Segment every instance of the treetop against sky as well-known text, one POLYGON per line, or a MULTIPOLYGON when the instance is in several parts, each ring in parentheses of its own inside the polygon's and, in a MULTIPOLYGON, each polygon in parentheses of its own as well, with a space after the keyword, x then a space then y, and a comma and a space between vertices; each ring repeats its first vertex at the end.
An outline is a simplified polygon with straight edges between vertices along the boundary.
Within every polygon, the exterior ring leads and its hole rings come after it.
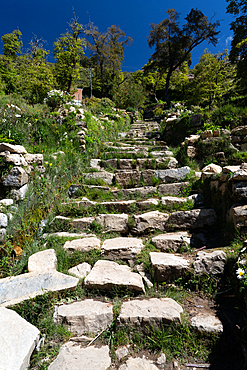
MULTIPOLYGON (((10 0, 1 4, 0 20, 1 28, 0 36, 19 28, 23 35, 23 51, 25 52, 34 34, 46 40, 44 47, 49 50, 53 51, 53 43, 68 27, 68 23, 73 16, 73 8, 74 8, 80 24, 87 24, 89 15, 92 22, 99 27, 100 32, 104 32, 112 25, 118 25, 125 33, 125 34, 133 39, 133 43, 125 50, 125 59, 123 65, 123 70, 128 71, 134 71, 140 69, 147 63, 152 51, 148 46, 147 38, 150 33, 150 23, 159 23, 167 17, 166 11, 170 8, 174 8, 180 15, 180 21, 182 25, 185 21, 183 20, 192 8, 197 8, 203 12, 209 19, 213 17, 213 20, 220 20, 220 28, 219 41, 216 47, 210 45, 205 41, 192 52, 192 67, 198 62, 199 58, 205 48, 209 47, 211 53, 216 53, 230 47, 232 36, 232 32, 230 29, 230 22, 234 19, 231 15, 226 13, 227 2, 223 0, 216 1, 210 0, 206 2, 201 0, 192 0, 188 2, 181 0, 168 0, 164 2, 163 0, 156 0, 154 3, 149 0, 109 0, 102 2, 102 0, 92 0, 88 1, 76 0, 39 0, 35 2, 31 0, 10 0)), ((52 62, 52 51, 50 58, 52 62)))

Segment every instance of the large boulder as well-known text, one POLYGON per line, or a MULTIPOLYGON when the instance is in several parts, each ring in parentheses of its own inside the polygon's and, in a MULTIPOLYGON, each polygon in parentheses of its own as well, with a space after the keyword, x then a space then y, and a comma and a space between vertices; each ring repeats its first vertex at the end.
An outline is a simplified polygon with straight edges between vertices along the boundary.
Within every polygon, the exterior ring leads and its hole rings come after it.
POLYGON ((0 325, 1 329, 0 336, 0 369, 5 370, 27 370, 29 367, 29 361, 33 351, 38 342, 40 334, 39 330, 34 326, 29 323, 14 311, 0 306, 0 325))

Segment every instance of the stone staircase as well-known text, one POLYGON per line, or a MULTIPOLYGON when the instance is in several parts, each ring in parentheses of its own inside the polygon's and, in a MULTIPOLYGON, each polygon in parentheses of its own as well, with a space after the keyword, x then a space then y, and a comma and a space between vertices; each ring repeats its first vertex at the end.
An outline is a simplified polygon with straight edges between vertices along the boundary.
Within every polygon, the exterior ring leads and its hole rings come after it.
MULTIPOLYGON (((113 359, 108 345, 100 345, 100 336, 114 321, 116 325, 145 331, 167 325, 181 325, 183 320, 196 330, 211 335, 223 333, 223 326, 216 314, 215 307, 205 300, 190 311, 188 302, 178 302, 167 295, 166 290, 158 291, 157 285, 174 286, 174 281, 180 278, 186 273, 198 276, 205 274, 216 275, 223 273, 226 257, 222 250, 205 251, 205 236, 202 232, 213 226, 217 220, 215 211, 204 207, 202 194, 188 194, 190 183, 187 179, 195 175, 188 166, 178 168, 178 163, 166 143, 155 140, 160 125, 155 122, 138 121, 132 125, 127 135, 121 134, 117 143, 107 143, 99 157, 91 160, 88 172, 82 175, 80 183, 71 185, 68 192, 68 201, 60 206, 59 213, 50 224, 48 232, 44 236, 48 243, 51 236, 69 237, 63 247, 67 251, 77 251, 84 253, 95 250, 101 252, 98 261, 92 266, 85 262, 73 267, 69 272, 77 277, 63 283, 72 289, 83 277, 85 289, 93 294, 97 291, 104 292, 105 299, 95 297, 57 306, 54 313, 55 322, 64 323, 75 336, 62 346, 58 355, 48 369, 74 368, 86 370, 111 369, 127 370, 142 369, 193 369, 191 365, 180 365, 175 361, 166 364, 165 354, 152 357, 136 355, 130 345, 118 348, 113 359), (118 297, 124 290, 129 298, 119 298, 119 313, 114 315, 114 298, 118 297), (94 337, 87 337, 88 333, 99 336, 98 343, 94 346, 94 337), (147 263, 140 262, 145 252, 148 257, 147 263)), ((66 275, 57 272, 54 253, 49 249, 30 256, 27 278, 39 273, 47 282, 47 290, 62 289, 56 281, 52 289, 53 273, 60 282, 66 275)), ((20 289, 17 296, 5 298, 1 305, 7 307, 17 301, 22 301, 20 289)), ((14 284, 20 284, 21 275, 17 277, 7 278, 8 289, 14 284)), ((23 299, 34 295, 26 289, 23 299)), ((203 368, 209 368, 210 364, 201 364, 203 368)), ((200 360, 194 367, 200 369, 200 360)))

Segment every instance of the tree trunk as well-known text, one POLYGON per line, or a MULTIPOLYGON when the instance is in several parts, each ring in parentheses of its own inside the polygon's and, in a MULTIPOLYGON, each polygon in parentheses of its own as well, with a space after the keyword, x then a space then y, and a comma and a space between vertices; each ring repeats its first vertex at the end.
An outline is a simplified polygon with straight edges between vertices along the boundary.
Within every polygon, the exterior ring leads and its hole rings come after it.
POLYGON ((166 79, 165 95, 165 100, 168 106, 169 109, 170 107, 170 103, 169 90, 169 86, 170 80, 173 70, 171 69, 169 69, 168 72, 166 79))

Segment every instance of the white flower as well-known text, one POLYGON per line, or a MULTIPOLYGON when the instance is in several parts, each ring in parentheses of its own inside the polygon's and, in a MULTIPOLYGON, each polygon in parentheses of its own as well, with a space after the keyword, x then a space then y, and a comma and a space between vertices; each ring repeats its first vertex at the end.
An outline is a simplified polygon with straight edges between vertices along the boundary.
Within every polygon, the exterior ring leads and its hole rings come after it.
POLYGON ((15 117, 20 118, 21 116, 22 115, 16 114, 15 117))
POLYGON ((245 271, 243 269, 239 268, 236 270, 237 278, 241 280, 242 279, 243 279, 245 275, 245 271))

